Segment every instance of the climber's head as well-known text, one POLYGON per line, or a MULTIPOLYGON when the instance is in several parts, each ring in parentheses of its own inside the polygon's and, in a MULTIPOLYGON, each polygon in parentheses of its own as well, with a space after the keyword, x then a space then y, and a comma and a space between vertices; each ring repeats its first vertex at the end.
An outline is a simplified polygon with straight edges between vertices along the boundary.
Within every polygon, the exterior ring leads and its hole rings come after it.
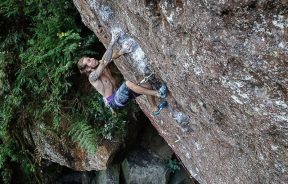
POLYGON ((94 58, 84 57, 83 57, 78 61, 77 65, 81 74, 83 73, 87 75, 88 75, 97 68, 97 67, 99 63, 99 61, 94 58))

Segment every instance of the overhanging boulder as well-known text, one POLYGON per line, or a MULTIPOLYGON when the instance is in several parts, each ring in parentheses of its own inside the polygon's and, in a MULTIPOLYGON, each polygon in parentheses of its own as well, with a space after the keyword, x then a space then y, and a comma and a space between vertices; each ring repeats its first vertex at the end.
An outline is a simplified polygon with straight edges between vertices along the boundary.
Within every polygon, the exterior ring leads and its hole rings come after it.
POLYGON ((288 27, 287 12, 288 4, 287 0, 235 1, 229 0, 220 1, 200 0, 191 1, 187 0, 129 0, 107 1, 93 0, 73 0, 84 22, 99 38, 107 46, 111 37, 111 31, 121 31, 125 33, 118 42, 118 48, 129 40, 134 42, 134 51, 114 62, 127 80, 138 82, 146 75, 154 72, 155 76, 150 82, 161 81, 166 82, 171 93, 169 99, 170 109, 163 112, 157 117, 151 116, 147 100, 143 96, 137 100, 141 108, 161 135, 179 157, 189 173, 200 183, 285 183, 287 176, 288 155, 287 151, 288 97, 287 89, 288 27))

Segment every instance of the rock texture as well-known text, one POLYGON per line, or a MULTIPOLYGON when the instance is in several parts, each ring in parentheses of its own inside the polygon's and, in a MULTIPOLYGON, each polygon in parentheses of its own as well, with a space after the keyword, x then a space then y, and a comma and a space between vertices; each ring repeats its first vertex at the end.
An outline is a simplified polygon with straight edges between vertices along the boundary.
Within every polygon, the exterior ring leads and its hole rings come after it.
POLYGON ((95 154, 88 153, 83 149, 79 146, 75 144, 72 144, 58 137, 54 134, 48 134, 50 133, 44 135, 40 129, 36 129, 31 131, 32 137, 33 140, 31 142, 35 143, 37 151, 36 149, 37 156, 35 154, 36 160, 42 158, 46 159, 53 162, 73 169, 79 171, 101 170, 105 170, 110 163, 113 159, 116 152, 119 149, 121 142, 113 141, 115 142, 108 141, 104 141, 99 145, 95 154))
POLYGON ((172 172, 168 183, 169 184, 199 184, 194 180, 192 179, 194 178, 190 178, 187 172, 185 172, 184 168, 181 167, 180 170, 178 170, 173 173, 172 172))
POLYGON ((162 161, 155 155, 142 148, 138 148, 128 153, 126 160, 125 158, 121 165, 125 181, 126 184, 164 184, 168 183, 169 175, 169 173, 163 161, 162 161))
POLYGON ((170 108, 157 117, 151 116, 146 98, 142 97, 138 99, 139 105, 161 135, 179 157, 189 173, 200 183, 285 183, 288 179, 287 170, 288 160, 287 143, 288 133, 287 94, 288 80, 287 68, 288 42, 288 0, 282 0, 169 0, 74 0, 74 4, 78 9, 84 22, 99 38, 106 45, 110 42, 111 32, 122 31, 123 33, 118 43, 118 49, 129 40, 135 43, 133 52, 114 62, 127 80, 138 82, 151 73, 155 74, 150 81, 157 87, 156 81, 165 81, 170 91, 169 101, 170 108))
POLYGON ((120 165, 116 165, 109 167, 105 170, 99 171, 94 179, 91 183, 92 184, 119 184, 120 178, 120 165))

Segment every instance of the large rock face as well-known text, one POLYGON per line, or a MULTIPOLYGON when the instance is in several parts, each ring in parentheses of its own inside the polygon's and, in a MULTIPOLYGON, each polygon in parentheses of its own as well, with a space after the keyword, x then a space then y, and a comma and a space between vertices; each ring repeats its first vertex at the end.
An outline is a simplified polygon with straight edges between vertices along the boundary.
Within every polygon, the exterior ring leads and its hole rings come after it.
POLYGON ((77 144, 72 144, 61 139, 53 134, 48 133, 44 135, 40 129, 31 130, 32 139, 31 142, 34 142, 36 146, 37 152, 36 160, 39 159, 38 157, 46 159, 53 162, 73 169, 79 171, 101 170, 105 170, 110 163, 113 159, 121 144, 121 141, 114 141, 114 142, 106 140, 100 143, 95 154, 89 153, 83 149, 77 144))
POLYGON ((168 179, 169 173, 166 167, 164 162, 163 162, 155 155, 142 148, 138 148, 138 149, 133 150, 128 154, 126 159, 123 161, 121 165, 125 182, 127 184, 148 184, 146 183, 153 184, 166 184, 168 183, 168 179))
POLYGON ((104 1, 96 0, 73 0, 81 15, 83 22, 96 34, 106 46, 111 38, 111 31, 122 31, 127 34, 122 35, 118 43, 118 48, 129 40, 134 42, 134 51, 114 62, 127 80, 138 82, 151 72, 156 75, 150 82, 158 80, 166 82, 171 94, 169 98, 170 109, 165 111, 158 118, 150 115, 148 102, 145 97, 138 98, 138 103, 158 131, 179 157, 190 174, 201 183, 283 183, 288 180, 287 172, 288 158, 287 146, 288 128, 287 102, 288 96, 287 90, 288 84, 287 74, 288 36, 288 0, 193 0, 108 0, 104 1))

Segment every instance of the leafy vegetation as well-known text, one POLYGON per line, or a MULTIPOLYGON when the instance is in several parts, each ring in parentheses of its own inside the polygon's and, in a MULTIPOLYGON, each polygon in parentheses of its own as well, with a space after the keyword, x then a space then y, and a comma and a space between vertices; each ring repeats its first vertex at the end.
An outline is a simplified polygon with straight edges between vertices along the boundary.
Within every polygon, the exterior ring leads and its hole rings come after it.
POLYGON ((95 142, 96 138, 94 131, 94 130, 89 124, 82 121, 77 121, 79 122, 74 122, 74 124, 72 124, 69 132, 69 136, 71 136, 72 140, 76 142, 79 142, 80 145, 89 152, 95 154, 97 149, 96 146, 95 142))
MULTIPOLYGON (((114 114, 104 106, 102 99, 81 77, 75 65, 76 61, 83 55, 88 55, 98 57, 102 54, 95 51, 95 45, 99 44, 95 35, 83 26, 77 11, 71 1, 57 0, 1 0, 0 5, 0 102, 1 107, 0 114, 0 169, 3 183, 11 183, 13 177, 12 166, 21 166, 23 174, 35 182, 42 183, 38 174, 36 161, 34 157, 36 144, 33 140, 33 130, 38 128, 42 135, 49 135, 50 139, 65 140, 65 145, 69 146, 76 143, 91 153, 95 153, 98 142, 105 138, 123 137, 126 131, 127 111, 114 114)), ((42 154, 37 150, 37 155, 42 154)))
POLYGON ((179 161, 178 161, 175 159, 169 159, 165 161, 165 165, 168 171, 172 173, 173 173, 180 170, 180 165, 179 161))

